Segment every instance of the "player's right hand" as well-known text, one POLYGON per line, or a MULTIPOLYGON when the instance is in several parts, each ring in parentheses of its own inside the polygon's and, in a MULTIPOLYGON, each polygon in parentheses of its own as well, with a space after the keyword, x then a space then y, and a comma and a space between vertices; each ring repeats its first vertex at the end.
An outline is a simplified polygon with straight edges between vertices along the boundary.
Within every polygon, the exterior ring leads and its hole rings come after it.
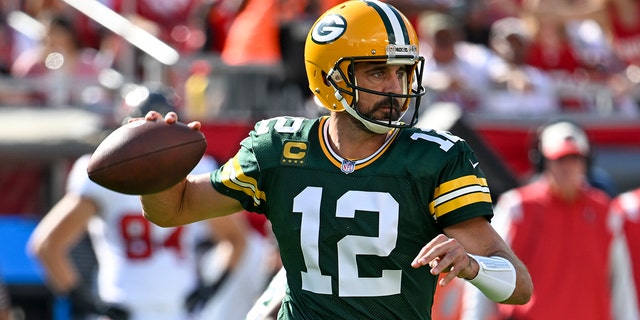
MULTIPOLYGON (((152 110, 148 112, 145 116, 145 120, 152 121, 160 120, 164 120, 167 123, 174 123, 178 121, 178 117, 177 113, 172 111, 167 113, 164 117, 163 117, 161 113, 152 110)), ((187 124, 189 127, 195 130, 200 130, 202 125, 199 121, 192 121, 187 124)))
POLYGON ((413 268, 418 268, 429 265, 430 271, 434 276, 443 272, 447 274, 440 280, 439 285, 444 286, 457 277, 468 279, 474 278, 477 274, 479 267, 476 261, 469 257, 465 249, 456 239, 450 238, 443 234, 439 234, 426 245, 424 246, 411 264, 413 268))

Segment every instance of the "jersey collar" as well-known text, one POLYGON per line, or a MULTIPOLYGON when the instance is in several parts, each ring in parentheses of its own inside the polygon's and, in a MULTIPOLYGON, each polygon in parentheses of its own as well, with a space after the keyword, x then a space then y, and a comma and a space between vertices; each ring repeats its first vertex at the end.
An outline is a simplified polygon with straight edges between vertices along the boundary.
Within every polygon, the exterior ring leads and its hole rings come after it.
POLYGON ((322 150, 326 158, 333 164, 347 174, 359 169, 363 168, 371 164, 383 154, 384 154, 389 147, 399 134, 400 130, 397 128, 392 129, 387 136, 382 146, 372 154, 370 156, 360 159, 347 159, 340 156, 332 149, 329 140, 328 127, 329 129, 329 117, 326 116, 321 118, 318 130, 319 141, 322 150))

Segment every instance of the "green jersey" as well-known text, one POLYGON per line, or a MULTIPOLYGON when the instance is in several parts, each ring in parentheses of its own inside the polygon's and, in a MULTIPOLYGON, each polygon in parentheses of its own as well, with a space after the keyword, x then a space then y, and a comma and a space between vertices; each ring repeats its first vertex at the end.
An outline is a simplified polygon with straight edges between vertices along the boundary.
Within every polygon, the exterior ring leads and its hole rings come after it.
POLYGON ((212 185, 220 192, 239 200, 246 210, 267 215, 277 240, 287 276, 288 290, 279 315, 279 319, 429 319, 437 280, 426 267, 415 269, 410 264, 423 247, 446 227, 480 215, 491 219, 492 212, 490 194, 476 157, 465 141, 446 132, 414 128, 392 130, 383 146, 366 159, 343 159, 331 149, 327 131, 329 118, 325 117, 314 120, 290 117, 279 117, 258 122, 235 156, 211 175, 212 185))

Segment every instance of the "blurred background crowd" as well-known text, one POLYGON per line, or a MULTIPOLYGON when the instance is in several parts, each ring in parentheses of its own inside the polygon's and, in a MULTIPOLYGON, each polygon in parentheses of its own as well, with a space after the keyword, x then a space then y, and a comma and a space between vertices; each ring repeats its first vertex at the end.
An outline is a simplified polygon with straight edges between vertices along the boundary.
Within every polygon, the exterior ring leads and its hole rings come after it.
MULTIPOLYGON (((0 137, 0 217, 28 219, 35 224, 63 194, 66 176, 75 158, 92 151, 103 136, 115 128, 141 104, 155 98, 176 108, 183 121, 201 120, 210 143, 207 153, 223 164, 231 156, 255 120, 281 115, 314 117, 324 112, 313 102, 304 68, 304 43, 311 25, 323 11, 341 2, 337 0, 1 0, 0 5, 0 110, 3 122, 0 137)), ((561 116, 583 124, 594 145, 602 144, 597 162, 613 180, 611 196, 640 186, 640 169, 635 160, 640 153, 640 2, 629 0, 387 0, 410 18, 420 37, 422 54, 427 58, 423 82, 429 92, 421 105, 423 119, 442 125, 451 115, 458 118, 444 130, 467 129, 465 138, 474 143, 482 159, 496 160, 485 168, 488 173, 497 172, 495 195, 529 179, 535 170, 528 157, 532 127, 561 116), (439 118, 443 105, 448 116, 439 118)), ((0 294, 0 301, 28 301, 30 295, 18 289, 33 280, 28 275, 9 284, 10 294, 0 294)), ((22 268, 4 247, 0 251, 0 276, 22 268)), ((0 236, 7 246, 21 242, 3 231, 0 236)), ((41 311, 54 318, 53 311, 41 311)), ((25 238, 31 229, 26 225, 25 238)))
MULTIPOLYGON (((299 107, 306 103, 309 95, 304 74, 303 45, 310 24, 326 9, 340 2, 335 0, 265 1, 233 0, 134 1, 102 0, 85 2, 69 0, 6 0, 0 6, 0 31, 3 50, 0 56, 1 89, 0 104, 56 107, 79 106, 92 111, 114 114, 134 84, 159 83, 174 88, 182 106, 192 117, 204 120, 217 118, 225 110, 224 117, 257 118, 286 111, 302 113, 315 111, 299 107), (209 100, 198 97, 206 90, 209 100), (245 93, 254 89, 253 100, 245 93)), ((593 112, 604 116, 615 114, 637 116, 640 49, 640 8, 634 1, 614 0, 394 0, 388 1, 410 16, 421 38, 423 54, 429 59, 425 82, 432 93, 426 105, 438 101, 457 102, 465 111, 528 115, 551 114, 561 112, 593 112)))

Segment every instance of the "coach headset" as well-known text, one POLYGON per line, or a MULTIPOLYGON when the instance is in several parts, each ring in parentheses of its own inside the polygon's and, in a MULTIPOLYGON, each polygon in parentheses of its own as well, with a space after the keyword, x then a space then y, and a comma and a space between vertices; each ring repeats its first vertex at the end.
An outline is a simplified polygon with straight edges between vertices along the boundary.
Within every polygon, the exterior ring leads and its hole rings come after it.
POLYGON ((583 135, 587 138, 588 152, 585 156, 587 161, 587 168, 591 168, 593 152, 588 136, 582 127, 573 121, 565 119, 557 119, 546 123, 537 128, 533 137, 529 151, 529 159, 534 169, 535 173, 540 174, 544 169, 546 160, 541 150, 541 136, 544 131, 551 126, 562 123, 566 123, 574 128, 571 128, 578 133, 583 135))
POLYGON ((541 151, 541 135, 544 130, 555 124, 564 123, 571 125, 576 132, 585 136, 588 144, 588 151, 585 156, 587 165, 586 172, 587 178, 590 184, 595 187, 604 191, 611 196, 613 196, 617 193, 614 181, 611 178, 604 170, 596 167, 593 163, 595 153, 591 142, 584 128, 575 122, 567 119, 557 119, 546 123, 536 129, 529 152, 529 159, 534 169, 535 174, 538 175, 544 170, 546 160, 541 151))

